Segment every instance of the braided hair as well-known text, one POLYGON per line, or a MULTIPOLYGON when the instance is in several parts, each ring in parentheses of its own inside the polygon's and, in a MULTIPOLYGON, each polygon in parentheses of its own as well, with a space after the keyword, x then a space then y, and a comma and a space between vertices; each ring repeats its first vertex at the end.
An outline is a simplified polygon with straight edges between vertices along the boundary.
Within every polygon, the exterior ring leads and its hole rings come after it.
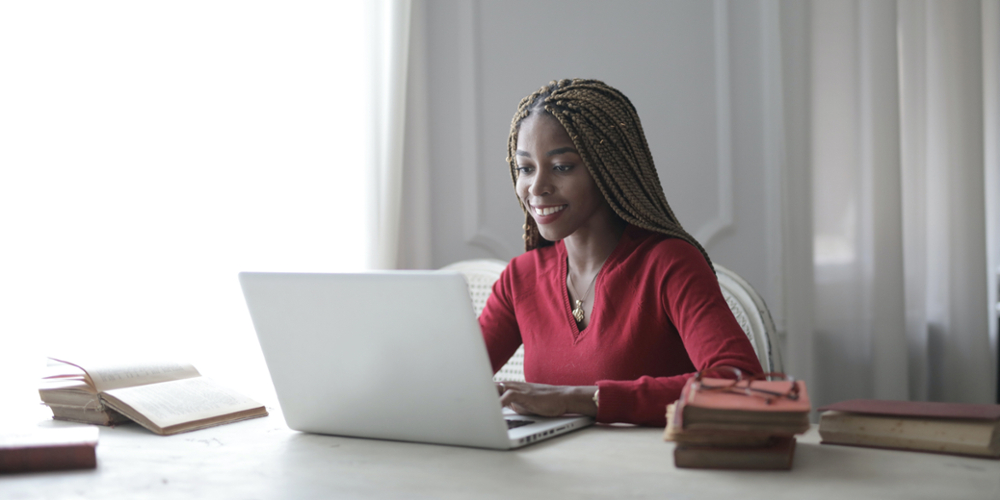
MULTIPOLYGON (((512 120, 508 143, 508 161, 512 178, 516 186, 518 172, 515 157, 519 128, 522 122, 534 112, 544 112, 554 117, 565 129, 602 194, 616 214, 625 221, 642 228, 687 241, 699 249, 711 266, 711 260, 704 249, 678 222, 665 197, 637 112, 628 98, 617 90, 600 81, 584 79, 566 79, 552 82, 521 100, 517 111, 512 120)), ((525 214, 525 251, 554 244, 541 236, 535 221, 519 198, 519 202, 525 214)))

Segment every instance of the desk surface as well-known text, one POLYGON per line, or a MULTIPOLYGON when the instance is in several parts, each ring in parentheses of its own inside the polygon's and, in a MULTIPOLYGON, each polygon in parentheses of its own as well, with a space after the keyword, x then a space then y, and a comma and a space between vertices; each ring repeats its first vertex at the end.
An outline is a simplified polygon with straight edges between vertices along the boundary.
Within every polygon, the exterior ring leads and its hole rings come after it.
MULTIPOLYGON (((0 475, 0 498, 241 498, 458 498, 724 498, 741 499, 862 498, 1000 499, 1000 461, 911 452, 819 445, 816 428, 800 437, 792 471, 719 471, 676 469, 672 461, 673 444, 662 442, 660 429, 596 426, 510 452, 303 434, 288 429, 276 406, 268 417, 167 437, 157 436, 134 424, 101 429, 97 470, 0 475)), ((47 420, 38 425, 73 425, 47 420)))

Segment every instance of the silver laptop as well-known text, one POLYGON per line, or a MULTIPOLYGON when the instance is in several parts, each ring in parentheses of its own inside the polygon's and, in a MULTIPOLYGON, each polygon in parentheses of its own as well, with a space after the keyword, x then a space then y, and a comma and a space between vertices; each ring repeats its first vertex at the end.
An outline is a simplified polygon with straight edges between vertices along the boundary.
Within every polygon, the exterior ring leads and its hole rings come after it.
POLYGON ((393 271, 357 274, 240 273, 241 287, 288 427, 304 432, 499 449, 515 448, 593 424, 590 417, 539 418, 502 412, 486 349, 464 279, 460 273, 441 271, 393 271))

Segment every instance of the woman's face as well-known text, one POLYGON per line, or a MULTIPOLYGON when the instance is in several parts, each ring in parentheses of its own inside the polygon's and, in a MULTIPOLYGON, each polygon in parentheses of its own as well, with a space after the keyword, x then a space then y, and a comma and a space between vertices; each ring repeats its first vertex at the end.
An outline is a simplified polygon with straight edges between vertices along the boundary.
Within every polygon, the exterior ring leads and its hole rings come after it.
POLYGON ((565 129, 556 119, 545 113, 537 113, 530 116, 520 124, 515 155, 517 170, 516 192, 522 202, 536 222, 542 237, 550 241, 557 241, 567 237, 582 228, 589 228, 596 215, 611 211, 565 129))

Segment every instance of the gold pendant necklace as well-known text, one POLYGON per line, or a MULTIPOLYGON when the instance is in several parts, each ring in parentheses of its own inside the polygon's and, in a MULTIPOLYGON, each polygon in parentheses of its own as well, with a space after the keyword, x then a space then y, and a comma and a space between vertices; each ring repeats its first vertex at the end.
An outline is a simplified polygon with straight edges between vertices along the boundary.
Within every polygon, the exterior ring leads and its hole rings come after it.
POLYGON ((575 307, 572 311, 572 315, 573 315, 577 323, 583 322, 585 312, 583 308, 583 300, 575 300, 575 307))
MULTIPOLYGON (((598 274, 599 276, 600 268, 592 280, 585 293, 580 299, 575 300, 575 306, 572 310, 572 314, 575 320, 578 324, 584 321, 585 315, 584 307, 583 306, 585 301, 589 295, 596 281, 598 274)), ((573 280, 572 274, 569 270, 567 262, 567 275, 568 273, 570 283, 573 289, 576 290, 575 284, 573 280)))

